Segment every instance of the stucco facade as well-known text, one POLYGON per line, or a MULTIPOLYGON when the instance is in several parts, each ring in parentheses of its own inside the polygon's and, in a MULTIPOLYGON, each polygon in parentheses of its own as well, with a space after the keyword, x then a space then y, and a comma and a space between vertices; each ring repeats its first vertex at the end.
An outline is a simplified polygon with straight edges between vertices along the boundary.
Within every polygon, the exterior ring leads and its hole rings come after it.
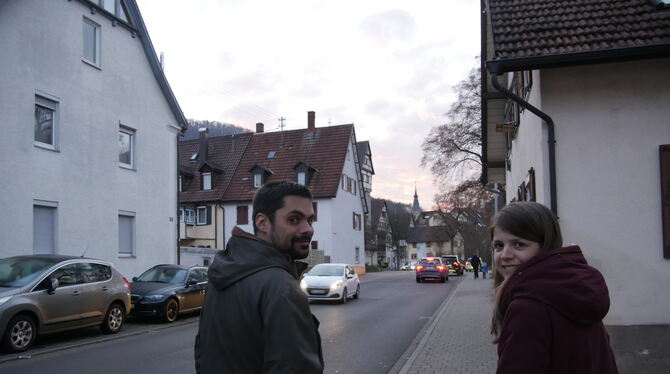
POLYGON ((176 259, 176 166, 177 134, 180 130, 181 119, 175 116, 153 72, 138 35, 79 1, 59 2, 38 0, 34 1, 11 1, 0 3, 0 108, 0 120, 3 124, 3 135, 0 139, 0 152, 3 192, 0 196, 0 204, 8 213, 0 218, 0 257, 33 253, 34 208, 45 204, 55 211, 55 253, 88 256, 113 262, 125 277, 132 277, 158 263, 174 263, 176 259), (36 105, 41 99, 55 104, 54 147, 44 147, 35 142, 36 105), (98 26, 98 61, 93 65, 82 58, 82 22, 92 22, 98 26), (119 162, 119 144, 120 128, 132 132, 132 166, 123 168, 119 162), (119 253, 120 214, 132 218, 132 252, 119 253))
MULTIPOLYGON (((670 300, 657 296, 666 294, 666 285, 670 280, 670 261, 663 258, 659 153, 659 145, 670 144, 670 90, 665 89, 670 83, 670 59, 651 60, 534 71, 530 102, 552 117, 555 123, 556 143, 557 205, 565 244, 575 243, 580 245, 589 263, 603 273, 609 286, 611 305, 605 323, 621 325, 670 323, 670 300)), ((549 189, 546 128, 537 117, 525 111, 511 152, 511 169, 506 176, 508 201, 516 196, 516 190, 532 167, 536 172, 537 201, 549 205, 549 189)))

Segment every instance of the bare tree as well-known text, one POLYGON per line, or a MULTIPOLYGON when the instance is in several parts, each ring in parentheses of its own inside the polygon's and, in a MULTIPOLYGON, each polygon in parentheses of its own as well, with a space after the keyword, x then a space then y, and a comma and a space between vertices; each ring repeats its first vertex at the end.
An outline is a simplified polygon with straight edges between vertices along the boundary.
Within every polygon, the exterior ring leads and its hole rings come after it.
POLYGON ((481 145, 481 113, 480 68, 473 68, 467 78, 462 81, 454 88, 458 95, 457 99, 446 114, 448 120, 445 124, 432 128, 422 145, 423 154, 422 161, 422 166, 430 165, 430 169, 435 179, 444 179, 471 171, 473 167, 482 166, 481 145))

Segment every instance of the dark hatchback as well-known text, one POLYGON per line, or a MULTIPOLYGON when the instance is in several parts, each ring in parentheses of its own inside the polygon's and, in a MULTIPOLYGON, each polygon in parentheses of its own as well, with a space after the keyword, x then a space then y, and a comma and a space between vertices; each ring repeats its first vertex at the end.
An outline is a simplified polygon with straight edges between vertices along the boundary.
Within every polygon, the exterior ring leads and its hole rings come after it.
POLYGON ((417 262, 415 269, 416 278, 416 282, 422 282, 427 279, 436 279, 443 283, 448 280, 448 268, 443 262, 441 258, 427 258, 421 260, 417 262))
POLYGON ((166 322, 174 322, 179 314, 194 311, 201 309, 204 301, 205 289, 207 282, 207 268, 198 266, 192 267, 186 267, 178 265, 158 265, 151 268, 138 277, 134 277, 131 287, 132 314, 138 316, 157 317, 161 318, 166 322))

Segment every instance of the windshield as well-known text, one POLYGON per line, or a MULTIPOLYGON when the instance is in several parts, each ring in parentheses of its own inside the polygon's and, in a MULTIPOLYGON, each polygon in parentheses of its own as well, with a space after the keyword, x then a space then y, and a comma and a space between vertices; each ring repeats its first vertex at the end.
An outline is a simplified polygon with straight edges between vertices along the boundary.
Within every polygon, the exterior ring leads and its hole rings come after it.
POLYGON ((187 273, 187 269, 172 268, 161 267, 150 269, 137 278, 136 282, 149 282, 170 283, 175 284, 184 283, 187 273))
POLYGON ((40 276, 44 271, 53 265, 58 262, 58 260, 42 258, 13 257, 0 260, 0 287, 21 287, 29 283, 40 276))
POLYGON ((321 265, 321 264, 314 267, 313 269, 309 271, 308 275, 313 276, 342 276, 344 271, 342 265, 321 265))

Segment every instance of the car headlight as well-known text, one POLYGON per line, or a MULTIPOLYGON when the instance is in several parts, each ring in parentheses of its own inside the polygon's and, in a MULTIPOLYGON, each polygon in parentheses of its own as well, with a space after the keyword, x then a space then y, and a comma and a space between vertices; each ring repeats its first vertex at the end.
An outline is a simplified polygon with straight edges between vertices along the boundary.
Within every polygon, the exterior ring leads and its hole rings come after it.
POLYGON ((330 289, 333 290, 334 290, 340 287, 341 285, 342 287, 342 281, 338 281, 336 282, 332 284, 331 283, 330 289))
POLYGON ((302 281, 301 279, 300 285, 301 289, 306 290, 306 289, 308 286, 304 279, 302 281))
POLYGON ((5 296, 7 297, 0 298, 0 305, 4 304, 5 303, 11 299, 13 297, 11 296, 5 296))
POLYGON ((142 301, 151 302, 155 302, 160 301, 166 297, 165 295, 146 295, 142 300, 142 301))

